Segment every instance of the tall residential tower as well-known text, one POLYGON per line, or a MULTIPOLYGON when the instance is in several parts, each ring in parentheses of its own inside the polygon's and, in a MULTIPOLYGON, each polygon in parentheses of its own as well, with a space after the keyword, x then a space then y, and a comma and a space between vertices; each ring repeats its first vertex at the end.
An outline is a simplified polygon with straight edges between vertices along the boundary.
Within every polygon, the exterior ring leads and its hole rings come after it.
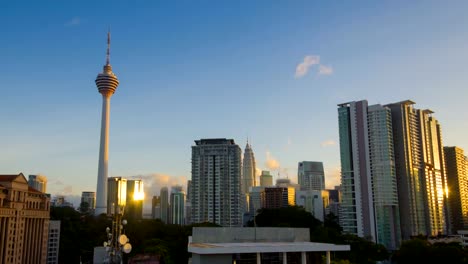
POLYGON ((226 227, 234 227, 242 225, 240 197, 241 189, 241 148, 231 139, 220 138, 216 139, 203 139, 195 141, 196 145, 192 147, 192 194, 190 198, 192 203, 192 223, 211 222, 226 227))
POLYGON ((101 134, 100 141, 100 147, 98 171, 95 215, 99 215, 107 212, 107 188, 108 166, 108 155, 109 133, 110 111, 110 99, 119 84, 119 82, 116 76, 112 71, 112 68, 110 64, 110 32, 108 32, 107 45, 107 53, 106 64, 103 68, 103 72, 99 73, 95 81, 99 92, 102 96, 103 100, 102 107, 101 134))
POLYGON ((447 229, 446 214, 446 184, 444 168, 444 155, 441 134, 441 127, 437 120, 432 116, 433 112, 428 110, 415 109, 413 101, 408 100, 387 105, 391 111, 396 170, 400 210, 402 235, 405 240, 417 235, 433 236, 446 233, 447 229))
POLYGON ((161 221, 167 224, 168 222, 169 224, 169 191, 167 187, 162 187, 160 191, 160 217, 161 221))
POLYGON ((339 130, 340 142, 342 197, 340 222, 345 232, 352 233, 362 237, 368 237, 378 243, 383 244, 390 249, 398 248, 401 238, 398 203, 392 135, 392 126, 390 109, 379 105, 368 106, 366 100, 341 104, 338 109, 339 119, 339 130))
POLYGON ((446 166, 447 183, 449 191, 448 202, 450 210, 450 234, 456 234, 458 230, 464 230, 468 229, 468 161, 464 153, 463 149, 455 146, 450 147, 444 147, 445 162, 446 166))

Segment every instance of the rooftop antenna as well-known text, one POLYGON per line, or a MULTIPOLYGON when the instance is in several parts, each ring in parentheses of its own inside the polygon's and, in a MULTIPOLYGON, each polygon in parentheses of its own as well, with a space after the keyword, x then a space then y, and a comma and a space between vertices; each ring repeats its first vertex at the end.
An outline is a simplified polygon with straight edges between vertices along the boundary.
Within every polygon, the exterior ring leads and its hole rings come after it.
POLYGON ((107 46, 106 61, 106 65, 110 65, 110 45, 111 39, 110 28, 109 26, 107 37, 107 46))

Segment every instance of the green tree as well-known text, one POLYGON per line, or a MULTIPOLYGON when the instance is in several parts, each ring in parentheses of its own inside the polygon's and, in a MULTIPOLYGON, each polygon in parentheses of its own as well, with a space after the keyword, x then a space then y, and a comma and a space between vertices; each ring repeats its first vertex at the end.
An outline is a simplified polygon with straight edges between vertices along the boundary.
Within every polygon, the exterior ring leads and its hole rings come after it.
POLYGON ((85 202, 81 202, 79 207, 79 211, 84 214, 87 213, 89 213, 89 203, 85 202))
POLYGON ((458 242, 450 243, 436 243, 432 245, 424 238, 419 237, 408 241, 403 242, 399 250, 393 255, 392 259, 399 264, 416 263, 430 263, 428 264, 437 263, 468 263, 468 252, 458 242))

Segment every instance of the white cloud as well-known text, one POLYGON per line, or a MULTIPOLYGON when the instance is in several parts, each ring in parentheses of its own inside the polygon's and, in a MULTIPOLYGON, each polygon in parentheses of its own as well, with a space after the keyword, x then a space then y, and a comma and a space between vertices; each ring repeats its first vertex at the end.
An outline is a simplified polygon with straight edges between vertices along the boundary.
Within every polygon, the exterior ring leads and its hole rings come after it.
POLYGON ((321 146, 324 147, 332 146, 336 145, 336 142, 333 140, 328 140, 321 142, 321 146))
POLYGON ((318 74, 321 75, 329 75, 333 74, 333 68, 331 66, 319 65, 319 69, 318 74))
POLYGON ((256 177, 261 175, 262 170, 260 168, 256 167, 255 170, 255 175, 256 177))
POLYGON ((280 168, 280 163, 273 157, 272 156, 268 150, 266 153, 266 158, 265 167, 266 167, 270 170, 276 170, 280 168))
POLYGON ((327 189, 334 189, 334 186, 337 186, 341 184, 341 171, 340 167, 333 167, 329 168, 325 168, 325 184, 327 189))
POLYGON ((297 65, 296 67, 295 76, 296 78, 300 78, 307 74, 308 71, 311 66, 316 65, 320 63, 320 57, 316 55, 307 55, 306 57, 305 55, 303 62, 297 65))
POLYGON ((80 25, 81 21, 82 20, 78 17, 75 17, 73 18, 64 24, 67 26, 75 26, 80 25))

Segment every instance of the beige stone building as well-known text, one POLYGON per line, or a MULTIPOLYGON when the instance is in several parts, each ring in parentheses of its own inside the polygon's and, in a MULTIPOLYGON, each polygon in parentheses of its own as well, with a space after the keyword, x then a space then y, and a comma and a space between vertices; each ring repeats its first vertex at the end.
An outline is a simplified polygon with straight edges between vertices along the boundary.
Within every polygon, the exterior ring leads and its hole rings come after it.
POLYGON ((21 173, 17 175, 0 175, 0 263, 22 264, 25 263, 46 263, 48 232, 50 213, 50 198, 45 194, 29 186, 27 181, 23 174, 21 173))

